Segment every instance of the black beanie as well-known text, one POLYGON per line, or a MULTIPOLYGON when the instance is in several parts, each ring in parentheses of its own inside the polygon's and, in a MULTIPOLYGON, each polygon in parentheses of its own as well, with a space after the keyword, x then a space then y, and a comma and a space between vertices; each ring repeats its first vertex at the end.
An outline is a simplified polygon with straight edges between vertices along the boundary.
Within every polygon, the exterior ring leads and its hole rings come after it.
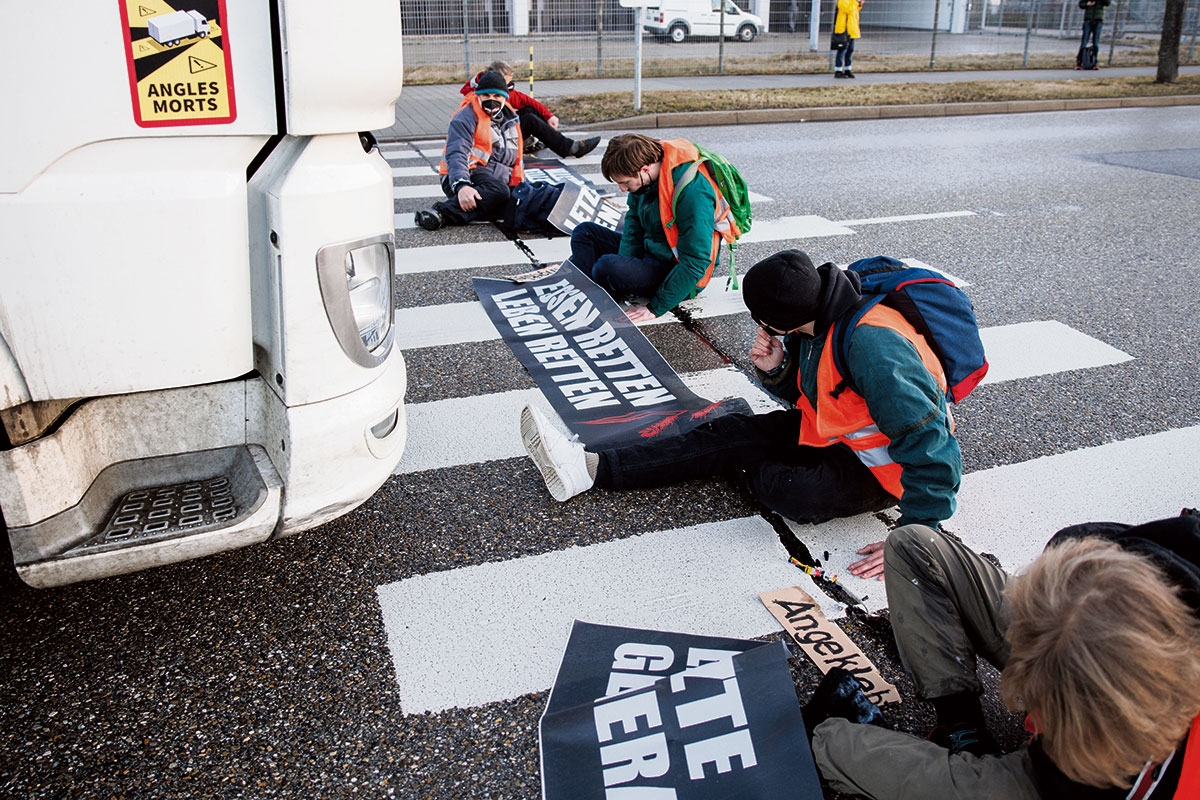
POLYGON ((782 332, 791 331, 817 319, 822 287, 822 281, 809 256, 801 251, 792 249, 777 253, 753 265, 744 276, 742 290, 744 303, 755 321, 782 332))
POLYGON ((491 94, 499 95, 506 99, 509 97, 507 89, 507 83, 504 78, 499 72, 491 71, 485 71, 476 81, 475 93, 478 95, 491 94))

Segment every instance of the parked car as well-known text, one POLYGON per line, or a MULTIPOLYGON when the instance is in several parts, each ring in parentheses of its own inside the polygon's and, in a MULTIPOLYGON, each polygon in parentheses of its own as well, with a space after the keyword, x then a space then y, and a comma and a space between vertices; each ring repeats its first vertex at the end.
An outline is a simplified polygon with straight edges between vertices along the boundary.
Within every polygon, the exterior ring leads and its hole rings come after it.
MULTIPOLYGON (((720 0, 665 0, 659 8, 650 8, 646 10, 645 30, 655 37, 667 37, 678 44, 690 37, 704 36, 715 37, 721 34, 721 15, 720 0)), ((765 30, 762 19, 741 9, 731 0, 726 0, 724 14, 724 35, 728 38, 735 38, 748 43, 765 30)))

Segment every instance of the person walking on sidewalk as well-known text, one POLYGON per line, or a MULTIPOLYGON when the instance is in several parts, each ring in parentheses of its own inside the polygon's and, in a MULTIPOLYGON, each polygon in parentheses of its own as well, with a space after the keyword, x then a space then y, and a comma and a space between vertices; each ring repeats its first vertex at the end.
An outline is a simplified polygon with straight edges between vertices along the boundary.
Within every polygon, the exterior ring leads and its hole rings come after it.
POLYGON ((561 158, 585 156, 597 147, 602 137, 593 137, 583 140, 573 140, 558 131, 559 119, 549 108, 529 95, 515 89, 513 68, 505 61, 496 61, 463 85, 459 91, 465 96, 474 91, 480 78, 488 71, 499 73, 504 79, 508 93, 508 103, 518 114, 525 141, 525 152, 536 152, 541 142, 561 158))
POLYGON ((1075 64, 1075 69, 1097 69, 1097 60, 1089 57, 1085 65, 1085 54, 1089 46, 1089 36, 1091 40, 1091 47, 1098 51, 1101 32, 1106 7, 1110 4, 1110 0, 1079 0, 1079 8, 1084 9, 1083 32, 1081 42, 1075 64))
MULTIPOLYGON (((862 392, 844 386, 833 356, 834 327, 852 314, 860 299, 858 276, 829 262, 816 269, 804 252, 789 249, 756 263, 743 277, 743 300, 758 329, 749 356, 764 387, 794 407, 763 414, 726 414, 684 433, 594 452, 560 434, 539 411, 527 405, 520 414, 520 432, 526 449, 555 500, 564 501, 597 485, 612 490, 660 487, 698 478, 723 477, 738 483, 766 507, 796 522, 815 523, 884 509, 899 503, 901 525, 922 524, 933 528, 953 514, 962 472, 961 455, 946 405, 946 381, 940 363, 925 340, 897 311, 881 304, 874 306, 851 333, 847 353, 848 381, 862 392)), ((883 571, 883 542, 858 550, 865 558, 850 565, 850 572, 862 578, 879 577, 883 571)))
POLYGON ((932 702, 938 723, 926 741, 906 733, 851 721, 865 716, 856 705, 827 702, 820 687, 805 709, 816 767, 835 792, 883 800, 970 800, 1001 797, 1016 800, 1162 800, 1200 797, 1200 516, 1182 516, 1131 526, 1114 523, 1089 523, 1061 529, 1026 572, 1014 578, 955 539, 921 525, 898 528, 889 535, 885 550, 887 599, 898 653, 920 696, 932 702), (1001 670, 1000 692, 1008 707, 1025 711, 1030 743, 1004 755, 987 728, 980 700, 982 685, 975 669, 980 655, 1001 670))
POLYGON ((682 186, 682 178, 700 157, 695 145, 684 139, 663 141, 631 132, 611 138, 600 164, 603 176, 629 194, 628 207, 621 234, 596 223, 582 222, 573 229, 571 241, 572 263, 618 301, 633 297, 650 299, 631 306, 626 313, 631 321, 642 322, 661 316, 708 285, 719 253, 720 237, 717 227, 730 212, 723 198, 719 203, 715 183, 704 165, 694 179, 682 186))
POLYGON ((835 78, 847 78, 852 79, 856 77, 852 70, 852 61, 856 40, 861 37, 861 33, 859 21, 863 0, 837 0, 836 13, 833 30, 834 34, 845 33, 848 37, 846 47, 838 49, 835 59, 835 78))

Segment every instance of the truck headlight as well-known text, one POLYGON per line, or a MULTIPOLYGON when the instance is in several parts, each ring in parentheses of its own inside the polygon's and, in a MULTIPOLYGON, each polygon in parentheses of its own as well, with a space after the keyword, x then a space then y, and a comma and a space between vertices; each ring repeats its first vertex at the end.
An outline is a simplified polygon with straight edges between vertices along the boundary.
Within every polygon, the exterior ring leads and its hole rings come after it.
POLYGON ((394 267, 394 235, 388 234, 365 239, 325 246, 317 254, 318 277, 325 309, 336 338, 345 353, 358 364, 369 368, 378 364, 388 356, 394 337, 392 327, 392 303, 394 267))

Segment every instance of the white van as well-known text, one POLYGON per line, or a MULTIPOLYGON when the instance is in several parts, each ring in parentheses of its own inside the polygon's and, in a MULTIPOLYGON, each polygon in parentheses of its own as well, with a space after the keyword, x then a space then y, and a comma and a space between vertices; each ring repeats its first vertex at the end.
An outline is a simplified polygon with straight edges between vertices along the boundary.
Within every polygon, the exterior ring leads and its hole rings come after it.
MULTIPOLYGON (((673 42, 680 43, 689 37, 702 36, 715 37, 720 35, 721 25, 720 0, 664 0, 659 8, 647 8, 646 13, 645 30, 655 37, 669 37, 673 42)), ((741 10, 732 0, 725 0, 724 31, 725 38, 735 38, 748 43, 765 30, 762 18, 741 10)))

